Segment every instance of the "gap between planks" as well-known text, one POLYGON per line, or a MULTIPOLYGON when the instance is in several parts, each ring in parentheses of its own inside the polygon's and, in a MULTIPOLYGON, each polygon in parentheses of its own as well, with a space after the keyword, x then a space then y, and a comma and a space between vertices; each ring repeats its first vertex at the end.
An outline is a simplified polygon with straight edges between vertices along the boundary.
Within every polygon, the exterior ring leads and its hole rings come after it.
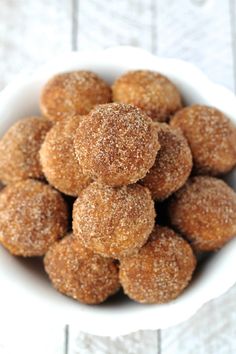
POLYGON ((236 16, 236 7, 235 0, 229 0, 229 5, 230 21, 231 39, 232 52, 233 66, 233 75, 234 89, 235 94, 236 92, 236 28, 235 24, 236 16))
POLYGON ((70 326, 67 324, 64 329, 64 352, 61 354, 69 354, 70 335, 69 334, 70 326))
POLYGON ((79 0, 71 0, 72 2, 72 26, 71 41, 72 51, 77 51, 78 49, 78 33, 79 25, 78 20, 79 4, 79 0))
MULTIPOLYGON (((71 0, 71 47, 72 51, 77 51, 78 49, 78 18, 79 4, 79 0, 71 0)), ((63 354, 69 354, 70 336, 70 326, 67 324, 64 329, 64 350, 63 354)))
MULTIPOLYGON (((72 2, 71 8, 72 12, 71 21, 71 46, 73 51, 78 51, 79 27, 79 0, 71 0, 72 2)), ((150 37, 151 45, 151 51, 153 54, 157 54, 157 25, 156 21, 157 17, 157 0, 151 0, 151 8, 152 8, 150 21, 151 25, 150 37)), ((64 349, 63 354, 70 354, 70 342, 71 338, 70 333, 70 326, 67 324, 64 329, 64 349)), ((156 330, 156 350, 157 354, 161 354, 161 330, 156 330)), ((155 343, 152 344, 155 346, 155 343)))

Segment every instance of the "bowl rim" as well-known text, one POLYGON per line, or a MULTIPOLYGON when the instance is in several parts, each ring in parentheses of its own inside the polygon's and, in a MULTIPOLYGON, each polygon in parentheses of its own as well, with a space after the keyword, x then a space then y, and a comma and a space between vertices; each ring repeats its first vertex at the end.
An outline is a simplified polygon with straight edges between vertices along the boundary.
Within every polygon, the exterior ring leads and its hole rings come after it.
MULTIPOLYGON (((104 336, 108 335, 113 336, 121 335, 140 330, 153 330, 167 328, 175 325, 188 319, 200 308, 209 301, 220 296, 233 286, 236 281, 236 274, 229 272, 225 278, 226 271, 236 266, 236 260, 234 246, 236 250, 236 239, 231 241, 210 260, 207 266, 203 280, 205 288, 200 291, 196 291, 194 295, 190 297, 191 287, 188 289, 179 297, 180 307, 172 306, 178 302, 173 300, 171 303, 163 305, 144 305, 136 304, 141 308, 135 312, 127 313, 123 311, 116 310, 113 315, 103 306, 104 311, 87 311, 85 307, 81 307, 80 315, 78 320, 64 314, 62 323, 72 323, 76 325, 78 329, 92 334, 104 336), (222 268, 217 272, 213 273, 212 269, 219 260, 222 264, 222 268), (208 272, 212 277, 211 287, 207 281, 207 276, 208 272), (149 310, 145 311, 148 306, 149 310), (159 310, 155 310, 158 306, 159 310), (159 316, 155 317, 159 312, 159 316), (102 321, 102 325, 98 324, 102 321)), ((126 58, 126 63, 121 62, 120 67, 127 71, 127 66, 132 67, 132 61, 135 57, 135 63, 136 67, 145 68, 152 70, 156 67, 157 71, 164 72, 160 69, 168 66, 174 68, 182 75, 181 80, 189 81, 189 78, 196 83, 191 85, 202 92, 202 96, 206 95, 208 101, 212 100, 216 97, 224 97, 225 107, 224 112, 228 115, 236 122, 236 99, 234 93, 228 89, 220 85, 214 83, 199 69, 194 65, 183 60, 172 58, 163 58, 157 57, 143 49, 129 46, 120 46, 94 51, 95 50, 80 52, 68 52, 53 58, 46 64, 40 67, 35 73, 26 75, 19 75, 0 92, 0 114, 15 95, 23 88, 35 82, 40 81, 42 77, 50 77, 54 73, 72 70, 68 68, 79 63, 93 63, 95 59, 98 62, 107 62, 111 66, 117 64, 120 59, 126 58), (229 105, 233 106, 227 110, 229 105)), ((57 315, 56 317, 57 324, 61 320, 57 315)), ((49 318, 49 321, 55 322, 55 318, 49 318)), ((14 288, 13 283, 9 282, 10 286, 14 288)), ((0 302, 0 310, 4 310, 0 302)), ((28 321, 32 314, 28 313, 28 321)), ((178 74, 173 78, 178 80, 178 74)), ((62 303, 66 297, 63 297, 62 303)))

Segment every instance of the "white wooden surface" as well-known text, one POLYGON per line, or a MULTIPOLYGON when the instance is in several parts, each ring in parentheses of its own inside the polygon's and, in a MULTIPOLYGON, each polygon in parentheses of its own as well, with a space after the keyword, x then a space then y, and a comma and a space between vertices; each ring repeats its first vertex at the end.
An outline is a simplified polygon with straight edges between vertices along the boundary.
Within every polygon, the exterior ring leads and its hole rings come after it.
MULTIPOLYGON (((17 73, 31 71, 53 55, 70 49, 77 50, 105 47, 120 44, 127 44, 144 47, 157 55, 182 58, 198 65, 210 78, 232 89, 235 87, 236 42, 236 4, 234 0, 108 0, 0 0, 0 89, 4 87, 17 73)), ((36 332, 33 325, 30 333, 25 333, 24 328, 8 328, 0 323, 0 354, 14 354, 18 353, 31 354, 119 354, 123 353, 146 354, 224 354, 236 354, 236 310, 235 305, 236 287, 220 298, 206 305, 189 321, 170 329, 159 331, 142 331, 122 337, 114 338, 102 338, 78 332, 75 328, 43 328, 36 332)))

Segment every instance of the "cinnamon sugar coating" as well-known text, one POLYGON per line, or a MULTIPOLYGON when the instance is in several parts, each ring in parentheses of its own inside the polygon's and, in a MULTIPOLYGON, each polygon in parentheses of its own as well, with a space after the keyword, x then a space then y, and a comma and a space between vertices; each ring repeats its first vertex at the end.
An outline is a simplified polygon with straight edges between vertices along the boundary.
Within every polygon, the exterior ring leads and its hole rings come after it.
POLYGON ((111 90, 107 83, 96 74, 89 71, 81 71, 83 70, 65 73, 56 75, 49 80, 44 87, 41 94, 40 105, 44 116, 53 121, 58 121, 72 114, 79 114, 83 115, 88 113, 95 105, 104 103, 111 102, 111 90))
POLYGON ((165 227, 156 226, 149 240, 137 253, 130 256, 122 258, 120 262, 120 270, 119 275, 120 281, 125 293, 132 299, 141 303, 165 303, 179 296, 189 283, 196 265, 196 259, 190 245, 181 237, 169 228, 165 227))
POLYGON ((138 70, 134 71, 129 71, 118 78, 113 85, 112 89, 113 91, 113 100, 116 102, 127 103, 135 105, 143 110, 155 121, 167 121, 170 117, 173 114, 182 107, 181 98, 180 93, 172 82, 166 77, 156 72, 145 70, 138 70))
POLYGON ((236 128, 230 120, 221 112, 215 108, 199 105, 192 105, 176 113, 170 123, 171 126, 180 128, 187 139, 192 152, 194 164, 194 172, 197 174, 206 174, 217 175, 226 173, 232 169, 236 164, 236 128))
POLYGON ((136 249, 141 247, 147 240, 154 226, 155 213, 154 204, 148 189, 140 185, 134 185, 115 188, 110 187, 94 182, 87 187, 81 194, 74 204, 73 213, 73 228, 74 236, 80 238, 86 247, 99 254, 110 257, 119 258, 124 255, 132 253, 136 249))
POLYGON ((180 130, 174 129, 164 123, 162 124, 158 124, 159 129, 158 133, 158 137, 161 147, 157 154, 156 160, 154 165, 147 174, 141 183, 148 188, 151 192, 153 199, 161 201, 168 197, 185 183, 190 174, 192 167, 192 155, 187 142, 180 130))
POLYGON ((53 285, 58 291, 83 303, 90 304, 98 304, 104 301, 119 290, 118 268, 113 259, 109 258, 105 258, 99 255, 93 253, 84 247, 80 240, 73 237, 74 236, 70 234, 58 242, 54 243, 49 249, 44 258, 45 269, 49 276, 53 285))
POLYGON ((112 103, 95 107, 86 118, 81 123, 76 133, 74 143, 76 156, 82 168, 83 172, 92 178, 110 186, 120 186, 134 183, 145 176, 154 163, 157 152, 160 147, 156 133, 157 129, 149 117, 137 107, 124 104, 112 103))
POLYGON ((39 151, 42 143, 47 133, 51 127, 51 122, 45 119, 38 117, 27 117, 13 124, 5 134, 0 141, 0 180, 5 184, 29 178, 42 178, 43 174, 39 157, 39 151))
POLYGON ((202 176, 198 176, 190 179, 173 197, 169 206, 169 215, 172 224, 191 241, 195 249, 201 251, 213 251, 223 246, 229 240, 236 235, 236 193, 223 181, 214 177, 202 176))
POLYGON ((83 174, 82 170, 76 158, 75 158, 73 142, 75 132, 78 127, 79 123, 85 116, 72 115, 55 124, 47 135, 40 151, 40 155, 43 171, 49 183, 62 192, 68 195, 74 196, 78 196, 83 189, 91 182, 91 179, 83 174))
POLYGON ((50 245, 65 234, 67 229, 68 217, 67 206, 61 195, 51 187, 41 182, 31 179, 13 183, 4 188, 0 194, 0 243, 10 251, 14 255, 27 257, 44 255, 50 245))

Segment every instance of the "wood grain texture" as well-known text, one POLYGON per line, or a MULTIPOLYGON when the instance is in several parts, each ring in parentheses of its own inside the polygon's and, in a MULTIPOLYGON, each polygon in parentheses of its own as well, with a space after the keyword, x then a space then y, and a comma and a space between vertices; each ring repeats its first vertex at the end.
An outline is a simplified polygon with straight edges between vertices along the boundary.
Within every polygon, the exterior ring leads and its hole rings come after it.
POLYGON ((224 1, 220 0, 207 0, 203 1, 195 0, 181 0, 177 1, 167 0, 158 0, 157 7, 158 44, 157 45, 158 55, 166 57, 177 57, 192 62, 202 69, 213 81, 223 84, 230 88, 234 88, 233 75, 233 68, 232 43, 230 19, 230 3, 228 0, 224 1))
POLYGON ((63 51, 71 49, 71 4, 66 0, 49 0, 51 1, 43 0, 39 1, 31 0, 26 1, 22 0, 2 0, 0 4, 0 89, 16 75, 20 72, 27 72, 32 70, 49 59, 52 56, 63 51))
POLYGON ((228 0, 229 2, 230 21, 231 35, 232 52, 233 66, 233 73, 232 71, 234 82, 234 91, 236 94, 236 4, 235 0, 228 0))
POLYGON ((152 0, 118 0, 108 0, 110 1, 102 0, 80 0, 78 10, 78 31, 78 49, 94 49, 107 47, 117 45, 128 45, 139 46, 151 50, 152 48, 152 38, 151 34, 152 20, 152 0))
POLYGON ((236 313, 235 309, 236 287, 235 285, 227 294, 207 304, 193 317, 189 320, 175 327, 166 330, 162 330, 162 354, 169 354, 232 354, 236 353, 236 313))
POLYGON ((130 334, 126 336, 122 336, 114 338, 106 337, 93 336, 83 333, 78 333, 75 328, 71 328, 70 331, 71 341, 70 339, 69 354, 157 354, 157 335, 156 331, 140 331, 130 334))
MULTIPOLYGON (((175 327, 162 331, 162 354, 183 354, 187 353, 198 354, 232 354, 236 352, 236 313, 235 309, 236 285, 230 290, 219 298, 210 302, 197 312, 197 314, 187 321, 175 327)), ((233 63, 227 67, 224 59, 220 64, 221 70, 217 71, 215 66, 215 73, 220 72, 219 81, 229 87, 234 88, 236 93, 236 78, 235 74, 236 52, 236 4, 234 0, 230 0, 224 3, 225 8, 228 12, 229 18, 228 17, 227 36, 225 40, 226 45, 222 45, 222 52, 226 51, 227 45, 229 54, 230 54, 229 42, 231 45, 231 54, 228 61, 233 63), (224 73, 227 73, 227 77, 221 82, 224 73)), ((206 73, 210 76, 212 71, 211 69, 207 69, 206 73)), ((220 7, 223 3, 221 1, 220 7)), ((224 15, 227 17, 227 13, 224 15)))
POLYGON ((25 323, 23 322, 21 327, 13 321, 11 326, 5 324, 0 321, 0 353, 3 354, 65 354, 64 347, 64 329, 60 326, 49 326, 45 323, 40 325, 36 321, 32 324, 25 323))

